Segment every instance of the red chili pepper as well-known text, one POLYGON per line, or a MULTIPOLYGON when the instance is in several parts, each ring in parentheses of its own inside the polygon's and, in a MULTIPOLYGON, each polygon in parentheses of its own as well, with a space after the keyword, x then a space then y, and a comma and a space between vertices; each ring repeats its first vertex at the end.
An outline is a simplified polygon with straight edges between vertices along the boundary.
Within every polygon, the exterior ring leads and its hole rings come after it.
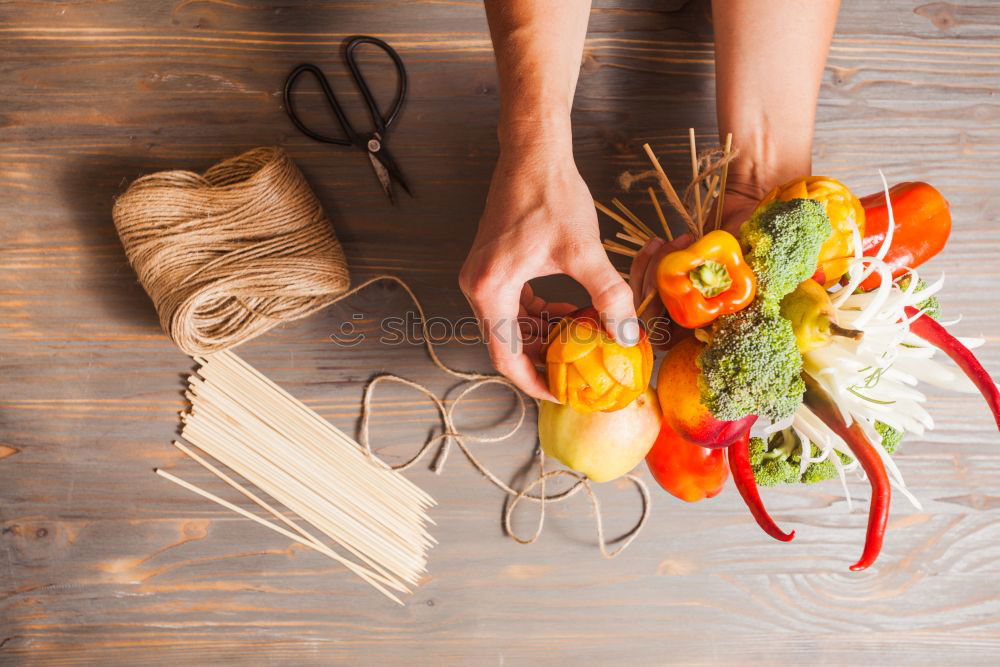
MULTIPOLYGON (((989 406, 1000 431, 1000 391, 993 379, 971 351, 945 329, 942 325, 924 313, 910 324, 910 331, 945 352, 977 387, 989 406)), ((905 307, 905 313, 911 319, 919 312, 914 307, 905 307)))
POLYGON ((761 500, 750 462, 749 451, 750 430, 749 426, 742 436, 728 447, 728 459, 734 482, 740 494, 758 525, 770 536, 780 541, 787 542, 794 538, 795 532, 785 533, 777 525, 768 513, 761 500))
POLYGON ((804 404, 830 429, 844 440, 868 477, 872 490, 866 539, 862 555, 858 562, 850 567, 853 572, 865 569, 875 562, 881 550, 888 517, 891 497, 891 490, 885 466, 878 452, 868 440, 857 421, 848 426, 830 397, 809 374, 803 374, 806 385, 804 404))

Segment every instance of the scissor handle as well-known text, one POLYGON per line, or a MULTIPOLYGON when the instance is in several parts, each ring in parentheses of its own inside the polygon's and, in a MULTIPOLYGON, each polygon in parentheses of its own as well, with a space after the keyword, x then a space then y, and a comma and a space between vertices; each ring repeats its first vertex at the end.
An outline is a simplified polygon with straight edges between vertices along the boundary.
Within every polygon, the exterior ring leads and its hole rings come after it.
POLYGON ((382 40, 371 36, 357 36, 348 41, 345 48, 345 59, 355 81, 367 104, 372 121, 378 133, 384 136, 387 128, 392 124, 401 109, 407 91, 407 77, 405 67, 398 53, 388 44, 382 40), (362 44, 371 44, 381 49, 392 59, 397 71, 397 84, 395 97, 388 114, 383 116, 379 110, 377 103, 368 87, 355 59, 354 51, 362 44))
POLYGON ((302 64, 295 68, 286 79, 283 94, 284 103, 287 114, 295 126, 304 134, 317 141, 341 145, 354 145, 358 143, 357 135, 340 106, 323 72, 313 64, 302 64), (346 135, 346 139, 331 137, 315 132, 306 126, 298 116, 293 103, 291 92, 295 83, 299 77, 306 73, 312 73, 317 80, 346 135))

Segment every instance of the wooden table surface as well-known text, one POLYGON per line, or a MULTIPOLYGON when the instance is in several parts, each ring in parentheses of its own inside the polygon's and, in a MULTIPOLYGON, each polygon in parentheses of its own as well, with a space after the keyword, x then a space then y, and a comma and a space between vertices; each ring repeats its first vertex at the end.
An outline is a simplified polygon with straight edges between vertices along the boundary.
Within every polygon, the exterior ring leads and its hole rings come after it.
MULTIPOLYGON (((583 496, 550 508, 543 537, 533 546, 518 546, 501 532, 502 493, 490 486, 455 452, 440 478, 422 466, 408 475, 440 501, 429 575, 403 608, 389 603, 331 561, 157 478, 151 469, 161 465, 226 496, 232 493, 171 447, 191 360, 170 345, 123 255, 110 218, 113 199, 137 176, 170 167, 198 169, 257 145, 284 145, 315 187, 343 240, 355 281, 386 271, 410 280, 433 316, 469 315, 455 277, 472 238, 496 154, 497 82, 481 3, 435 1, 7 0, 0 8, 0 663, 186 661, 190 662, 416 664, 808 663, 996 664, 1000 657, 1000 440, 979 398, 931 393, 936 431, 908 442, 896 459, 923 510, 896 499, 884 552, 876 568, 855 575, 847 569, 863 543, 868 485, 853 481, 854 513, 848 513, 838 483, 765 491, 766 503, 797 540, 781 545, 759 532, 732 487, 711 501, 689 507, 655 489, 652 521, 620 558, 605 562, 596 551, 592 514, 583 496), (314 143, 296 132, 283 113, 280 88, 293 65, 308 60, 326 69, 360 123, 364 117, 338 55, 345 36, 377 34, 397 47, 410 71, 411 95, 390 143, 418 197, 388 207, 362 154, 314 143)), ((949 248, 927 268, 947 272, 946 315, 964 314, 957 332, 988 338, 980 358, 1000 375, 1000 194, 1000 8, 989 3, 846 2, 823 81, 815 148, 816 168, 865 194, 878 188, 877 167, 892 181, 928 180, 952 201, 955 224, 949 248)), ((711 26, 706 2, 603 0, 595 1, 575 109, 576 150, 581 170, 598 199, 616 196, 615 176, 643 166, 640 144, 650 140, 674 174, 683 174, 688 126, 707 142, 715 133, 711 26)), ((341 428, 355 431, 363 384, 378 371, 391 370, 445 392, 455 384, 432 367, 419 345, 387 346, 371 338, 353 350, 335 347, 327 336, 358 312, 364 328, 410 307, 399 289, 379 286, 300 322, 286 325, 240 348, 241 354, 341 428)), ((438 428, 432 406, 412 391, 388 389, 377 396, 376 444, 382 456, 399 461, 438 428)), ((511 441, 475 450, 504 479, 516 479, 532 456, 533 428, 511 441)), ((494 432, 511 422, 510 397, 486 391, 470 403, 460 426, 494 432)), ((638 496, 627 483, 598 487, 609 532, 623 531, 639 512, 638 496)), ((451 366, 487 370, 481 347, 450 344, 441 353, 451 366)), ((387 91, 391 78, 372 59, 368 75, 387 91)), ((525 508, 516 525, 530 532, 535 508, 525 508)), ((303 103, 321 109, 317 93, 303 103)))

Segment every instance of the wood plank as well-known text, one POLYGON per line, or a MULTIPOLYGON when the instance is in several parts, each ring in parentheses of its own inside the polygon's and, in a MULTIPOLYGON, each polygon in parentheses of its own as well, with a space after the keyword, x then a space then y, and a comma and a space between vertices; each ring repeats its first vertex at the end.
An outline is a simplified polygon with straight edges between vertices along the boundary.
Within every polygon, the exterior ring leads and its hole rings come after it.
MULTIPOLYGON (((851 514, 836 483, 764 491, 767 505, 798 538, 786 546, 763 537, 730 487, 714 500, 690 507, 656 491, 652 521, 621 558, 604 562, 596 551, 592 512, 582 496, 549 508, 545 535, 531 547, 504 538, 499 520, 503 497, 454 452, 441 477, 420 465, 408 475, 440 501, 429 575, 403 609, 382 600, 335 564, 153 477, 152 467, 165 466, 223 495, 228 491, 171 447, 191 360, 171 347, 123 255, 109 215, 114 198, 137 176, 168 168, 200 169, 255 145, 282 144, 303 169, 336 224, 356 280, 388 271, 410 280, 431 315, 454 318, 470 315, 454 280, 473 235, 496 155, 497 83, 481 2, 311 0, 224 2, 95 0, 61 3, 15 0, 0 4, 0 432, 0 664, 194 662, 399 664, 483 663, 690 664, 995 664, 1000 647, 996 578, 1000 553, 1000 452, 993 424, 980 401, 939 392, 929 394, 937 430, 908 442, 896 460, 923 510, 896 501, 883 557, 873 570, 855 575, 845 569, 862 547, 867 486, 853 480, 851 514), (316 144, 296 133, 281 111, 280 83, 293 65, 309 60, 322 66, 360 124, 364 117, 338 55, 343 38, 360 33, 381 35, 401 52, 410 74, 411 94, 390 143, 418 196, 389 208, 362 155, 316 144)), ((814 167, 865 193, 878 189, 878 167, 892 180, 930 180, 950 198, 956 223, 948 250, 927 267, 948 275, 942 299, 962 335, 986 335, 981 359, 996 374, 999 368, 1000 200, 993 169, 1000 161, 1000 10, 988 4, 891 2, 844 3, 822 88, 814 167)), ((711 23, 706 1, 598 0, 594 5, 574 113, 576 159, 596 198, 618 197, 652 220, 643 191, 622 194, 614 185, 621 171, 646 168, 640 144, 650 140, 672 174, 686 170, 686 127, 696 126, 700 143, 715 136, 711 23)), ((355 432, 362 388, 373 373, 390 370, 445 392, 456 384, 433 368, 420 345, 379 342, 380 318, 410 308, 398 288, 379 286, 243 346, 240 353, 338 426, 355 432), (368 338, 355 348, 336 347, 329 337, 347 320, 368 338)), ((375 444, 381 456, 400 461, 441 428, 429 403, 409 390, 388 386, 376 396, 375 444)), ((509 443, 475 446, 476 454, 505 480, 522 480, 535 444, 530 426, 509 443)), ((468 402, 461 426, 499 431, 513 424, 510 397, 488 389, 468 402)), ((621 532, 636 518, 640 499, 626 482, 598 486, 608 531, 621 532)), ((488 370, 481 346, 451 343, 440 354, 454 367, 488 370)), ((370 55, 363 63, 378 92, 391 92, 391 78, 370 55)), ((305 90, 301 104, 320 122, 324 112, 319 94, 305 90)), ((565 280, 549 280, 542 290, 580 297, 565 280)), ((524 507, 514 524, 530 533, 537 508, 524 507)))

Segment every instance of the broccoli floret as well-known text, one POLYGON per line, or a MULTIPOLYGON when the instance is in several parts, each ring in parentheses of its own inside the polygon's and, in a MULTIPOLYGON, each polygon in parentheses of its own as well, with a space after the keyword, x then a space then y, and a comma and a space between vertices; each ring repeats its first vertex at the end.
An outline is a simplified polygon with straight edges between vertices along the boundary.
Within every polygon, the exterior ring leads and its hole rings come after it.
MULTIPOLYGON (((940 316, 940 303, 936 295, 931 295, 913 306, 918 310, 923 310, 927 315, 933 319, 938 320, 940 316)), ((898 282, 900 288, 904 290, 908 289, 912 276, 906 273, 898 282)), ((918 279, 917 285, 914 294, 919 295, 919 293, 927 287, 927 283, 923 279, 918 279)))
MULTIPOLYGON (((750 449, 750 459, 756 481, 759 486, 775 486, 779 484, 792 484, 796 483, 813 484, 837 477, 837 468, 829 458, 819 463, 811 463, 801 473, 801 447, 798 438, 792 430, 786 429, 772 435, 766 443, 760 438, 751 438, 750 449)), ((812 457, 818 457, 821 450, 816 444, 810 443, 812 457)), ((849 463, 851 458, 837 453, 843 463, 849 463)))
MULTIPOLYGON (((772 486, 797 483, 813 484, 838 477, 837 467, 830 457, 820 463, 810 463, 800 475, 801 461, 801 448, 798 437, 789 428, 772 435, 766 442, 759 438, 752 438, 750 444, 750 460, 757 484, 761 486, 772 486)), ((876 420, 875 428, 882 438, 881 443, 888 453, 892 454, 901 443, 904 433, 876 420)), ((844 466, 853 462, 853 458, 838 451, 834 453, 844 466)), ((821 451, 817 445, 810 443, 812 459, 818 457, 821 451)))
POLYGON ((811 200, 796 199, 788 202, 773 202, 759 209, 741 228, 742 240, 752 249, 746 257, 757 278, 757 295, 753 303, 742 311, 718 318, 712 326, 711 341, 699 357, 701 398, 717 420, 736 420, 753 413, 778 421, 791 415, 801 403, 805 388, 801 377, 802 361, 791 322, 780 315, 780 300, 814 273, 820 248, 833 231, 822 204, 811 200))
POLYGON ((822 204, 813 200, 794 199, 787 202, 775 201, 757 210, 741 228, 741 240, 751 248, 747 259, 757 278, 757 292, 762 298, 776 301, 793 291, 798 284, 812 276, 815 271, 820 248, 834 231, 822 204))
POLYGON ((802 475, 799 481, 804 484, 813 484, 831 479, 837 476, 837 471, 835 466, 829 458, 821 462, 810 464, 802 475))
MULTIPOLYGON (((829 456, 828 458, 821 462, 809 464, 799 481, 804 484, 812 484, 835 478, 838 476, 837 468, 829 456)), ((852 458, 839 452, 833 452, 839 458, 842 464, 848 464, 852 462, 852 458)), ((822 451, 815 443, 810 443, 811 447, 811 457, 818 457, 822 451)), ((796 449, 795 460, 797 464, 800 460, 800 450, 796 449)))
POLYGON ((874 425, 875 429, 882 438, 881 444, 888 454, 893 454, 901 443, 904 436, 904 432, 894 428, 880 421, 876 421, 874 425))
MULTIPOLYGON (((767 443, 761 438, 751 438, 749 449, 750 462, 757 485, 768 487, 797 482, 799 474, 798 466, 790 464, 782 445, 771 450, 769 445, 777 440, 772 436, 767 443)), ((780 439, 780 434, 776 434, 780 439)))
POLYGON ((717 319, 712 327, 711 341, 699 356, 698 363, 701 370, 700 385, 702 402, 718 420, 738 420, 750 414, 762 415, 776 421, 786 418, 800 405, 805 388, 801 378, 802 362, 791 323, 781 316, 777 303, 757 299, 744 310, 717 319))

